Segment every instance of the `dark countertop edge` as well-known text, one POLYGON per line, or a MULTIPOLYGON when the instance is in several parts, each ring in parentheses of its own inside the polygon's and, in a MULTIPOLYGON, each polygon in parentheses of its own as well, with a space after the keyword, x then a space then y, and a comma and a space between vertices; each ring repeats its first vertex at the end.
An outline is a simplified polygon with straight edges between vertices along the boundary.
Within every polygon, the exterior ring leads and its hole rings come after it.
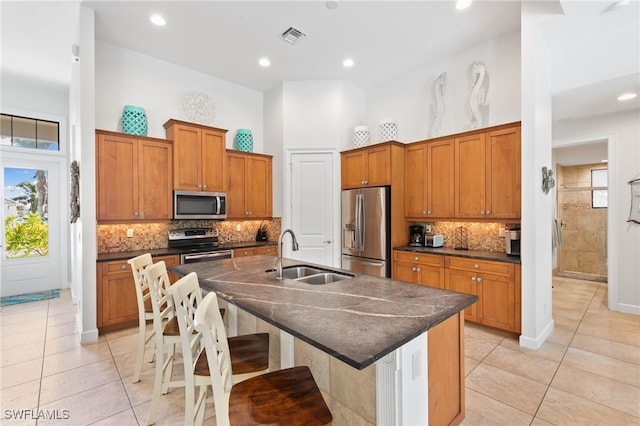
MULTIPOLYGON (((380 351, 374 355, 361 362, 357 362, 295 331, 248 307, 238 303, 232 298, 225 297, 223 294, 217 293, 218 297, 227 302, 232 304, 279 329, 284 331, 295 337, 328 354, 354 368, 362 370, 371 365, 380 359, 417 337, 438 325, 453 316, 461 312, 468 307, 479 300, 478 296, 466 294, 463 294, 468 297, 466 302, 460 304, 454 308, 442 312, 431 322, 429 322, 413 333, 406 336, 392 345, 380 351)), ((172 272, 181 277, 185 275, 180 269, 180 266, 174 266, 167 268, 172 272)), ((201 288, 208 292, 213 291, 208 289, 207 286, 200 283, 201 288)), ((294 263, 299 261, 284 258, 283 261, 287 263, 292 262, 294 263)), ((450 290, 442 290, 454 293, 456 293, 450 290)), ((413 285, 415 284, 404 283, 408 285, 413 285)), ((333 269, 340 270, 339 268, 331 268, 333 269)), ((304 262, 312 265, 312 263, 304 262)), ((390 281, 395 281, 389 278, 390 281)))
POLYGON ((503 262, 508 263, 521 264, 521 260, 519 256, 511 256, 502 252, 498 252, 478 250, 457 250, 453 248, 441 247, 436 248, 432 247, 401 246, 392 248, 395 250, 410 252, 432 254, 485 260, 503 262))
MULTIPOLYGON (((142 250, 98 253, 97 258, 97 262, 103 262, 125 260, 147 253, 150 253, 153 257, 157 256, 180 255, 181 251, 167 247, 163 248, 142 250)), ((238 248, 245 248, 269 246, 277 245, 277 242, 269 241, 250 241, 246 242, 242 242, 223 244, 216 248, 215 250, 226 250, 238 248)))

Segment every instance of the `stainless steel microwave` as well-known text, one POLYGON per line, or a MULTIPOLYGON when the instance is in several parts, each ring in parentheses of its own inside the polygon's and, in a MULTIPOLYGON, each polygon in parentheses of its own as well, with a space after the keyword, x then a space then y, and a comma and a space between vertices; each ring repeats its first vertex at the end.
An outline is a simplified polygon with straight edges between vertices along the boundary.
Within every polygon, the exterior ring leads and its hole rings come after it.
POLYGON ((204 219, 217 220, 226 219, 226 193, 222 192, 210 192, 194 191, 174 190, 173 210, 173 219, 204 219))

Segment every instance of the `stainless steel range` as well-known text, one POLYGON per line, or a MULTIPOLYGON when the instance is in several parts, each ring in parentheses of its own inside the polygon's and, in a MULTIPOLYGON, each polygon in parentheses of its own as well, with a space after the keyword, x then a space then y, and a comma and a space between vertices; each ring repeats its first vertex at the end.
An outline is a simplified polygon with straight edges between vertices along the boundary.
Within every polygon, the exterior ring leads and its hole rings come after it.
POLYGON ((203 228, 190 228, 188 229, 169 230, 168 244, 169 248, 177 249, 181 252, 180 259, 180 263, 184 264, 225 259, 233 258, 233 250, 219 248, 219 240, 217 232, 211 229, 203 228))

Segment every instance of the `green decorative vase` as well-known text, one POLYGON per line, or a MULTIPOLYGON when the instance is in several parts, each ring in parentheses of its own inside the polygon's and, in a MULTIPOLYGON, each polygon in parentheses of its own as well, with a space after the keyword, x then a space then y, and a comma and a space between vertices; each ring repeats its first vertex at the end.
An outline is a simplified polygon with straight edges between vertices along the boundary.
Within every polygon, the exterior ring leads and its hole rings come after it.
POLYGON ((252 135, 251 130, 247 129, 238 129, 236 135, 235 141, 236 149, 241 151, 248 152, 252 152, 253 148, 253 139, 252 135))
POLYGON ((136 135, 146 136, 148 128, 147 117, 144 109, 140 107, 129 105, 125 105, 122 114, 122 132, 124 133, 136 135))

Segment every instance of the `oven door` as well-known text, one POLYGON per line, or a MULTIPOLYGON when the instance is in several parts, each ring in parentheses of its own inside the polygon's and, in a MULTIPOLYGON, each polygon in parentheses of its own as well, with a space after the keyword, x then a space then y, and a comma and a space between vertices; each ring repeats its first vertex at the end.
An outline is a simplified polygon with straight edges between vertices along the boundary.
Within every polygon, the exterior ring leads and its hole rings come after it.
POLYGON ((220 260, 233 258, 233 250, 217 250, 219 251, 203 252, 191 253, 181 254, 181 264, 185 264, 201 262, 210 261, 220 260))

